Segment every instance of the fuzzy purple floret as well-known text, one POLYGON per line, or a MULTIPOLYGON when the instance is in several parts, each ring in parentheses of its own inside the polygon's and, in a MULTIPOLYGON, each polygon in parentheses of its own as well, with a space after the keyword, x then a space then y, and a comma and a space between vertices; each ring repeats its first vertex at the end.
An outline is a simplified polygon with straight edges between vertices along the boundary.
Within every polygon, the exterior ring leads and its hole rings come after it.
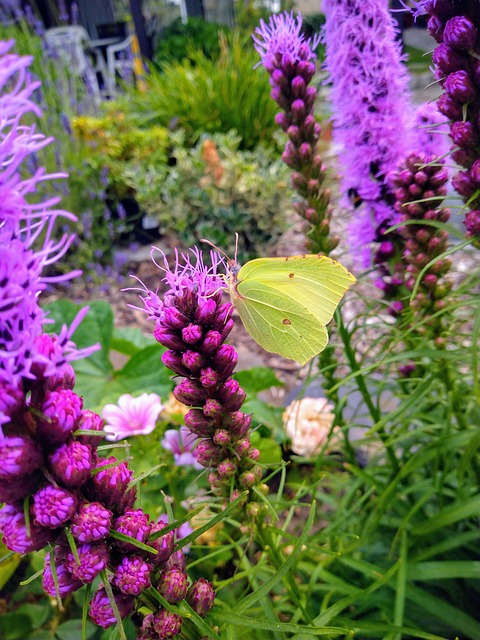
MULTIPOLYGON (((151 557, 151 561, 156 565, 167 561, 171 557, 175 543, 175 534, 173 530, 154 540, 148 540, 148 545, 156 549, 158 553, 151 557)), ((159 520, 158 522, 152 525, 150 535, 160 531, 169 525, 167 521, 159 520)))
MULTIPOLYGON (((120 533, 134 538, 140 542, 145 543, 150 533, 151 527, 148 514, 146 514, 140 509, 135 510, 128 510, 116 519, 114 525, 114 530, 120 533)), ((116 545, 123 551, 138 551, 138 547, 131 543, 119 540, 116 540, 116 545)))
MULTIPOLYGON (((82 583, 79 579, 74 578, 65 563, 55 562, 55 568, 58 585, 58 595, 63 598, 81 588, 82 583)), ((44 569, 42 581, 42 586, 45 592, 52 597, 56 597, 57 593, 54 578, 52 572, 50 554, 47 554, 44 563, 44 569)))
POLYGON ((90 478, 93 465, 91 449, 89 445, 85 445, 77 441, 73 440, 71 442, 61 445, 49 458, 53 473, 57 480, 65 486, 69 488, 77 488, 81 486, 90 478))
POLYGON ((37 442, 26 436, 13 436, 2 438, 0 433, 0 479, 8 481, 14 478, 26 475, 32 472, 42 464, 43 458, 41 449, 37 442))
POLYGON ((164 609, 160 609, 159 611, 153 614, 148 614, 144 619, 142 625, 142 630, 138 640, 166 640, 174 637, 180 633, 182 624, 182 618, 176 614, 168 612, 164 609))
POLYGON ((75 555, 71 552, 67 554, 66 565, 74 578, 84 583, 90 583, 107 567, 108 559, 108 549, 106 543, 91 544, 93 543, 85 543, 77 547, 79 562, 75 559, 75 555))
POLYGON ((170 604, 175 604, 184 599, 187 592, 188 582, 187 575, 182 571, 176 568, 172 568, 162 573, 158 589, 159 591, 170 604))
POLYGON ((32 515, 33 513, 35 523, 41 526, 53 529, 63 526, 72 518, 75 513, 77 502, 76 497, 69 491, 60 487, 55 487, 51 485, 47 485, 36 492, 33 496, 32 515))
POLYGON ((66 441, 77 427, 77 423, 81 415, 82 405, 83 401, 77 394, 70 390, 66 389, 62 389, 58 391, 53 391, 48 394, 41 408, 42 417, 38 423, 38 436, 48 444, 60 444, 66 441))
POLYGON ((132 507, 136 497, 136 492, 135 487, 128 489, 128 486, 133 476, 133 471, 129 469, 125 462, 119 462, 115 457, 111 456, 107 458, 100 460, 95 467, 95 471, 99 470, 92 478, 89 489, 92 500, 101 502, 110 510, 114 513, 119 514, 132 507))
POLYGON ((150 578, 153 566, 146 562, 142 557, 133 555, 134 556, 124 556, 115 570, 112 582, 122 593, 129 595, 138 595, 144 590, 150 588, 151 584, 150 578))
MULTIPOLYGON (((116 619, 110 601, 109 597, 104 587, 101 585, 90 602, 90 606, 89 613, 90 617, 95 624, 103 628, 108 628, 116 623, 116 619)), ((133 609, 134 603, 134 598, 123 594, 113 587, 114 599, 121 618, 123 619, 127 617, 133 609)))
POLYGON ((83 543, 98 542, 106 538, 110 532, 112 521, 112 512, 107 509, 101 504, 97 502, 83 504, 80 508, 71 525, 71 530, 74 537, 78 542, 83 543))
POLYGON ((204 618, 207 615, 214 605, 215 595, 212 584, 204 578, 200 578, 193 583, 188 592, 187 601, 197 614, 204 618))
POLYGON ((10 505, 5 505, 0 510, 0 533, 3 534, 3 541, 6 547, 10 550, 23 555, 24 554, 39 550, 46 546, 52 539, 52 531, 35 525, 30 522, 30 530, 28 534, 23 509, 10 505))

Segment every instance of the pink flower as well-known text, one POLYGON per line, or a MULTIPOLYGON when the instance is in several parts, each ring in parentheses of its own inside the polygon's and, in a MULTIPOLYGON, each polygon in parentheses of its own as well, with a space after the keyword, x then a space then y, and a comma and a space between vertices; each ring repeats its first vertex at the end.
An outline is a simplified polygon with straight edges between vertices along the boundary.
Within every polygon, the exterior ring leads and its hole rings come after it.
POLYGON ((125 394, 120 397, 117 405, 109 404, 104 407, 102 415, 106 422, 103 430, 110 435, 105 436, 107 440, 116 441, 134 435, 145 435, 151 433, 155 428, 158 417, 163 408, 160 398, 156 393, 149 394, 145 393, 135 399, 129 394, 125 394))
POLYGON ((198 469, 204 468, 197 462, 193 453, 198 437, 183 425, 179 430, 175 429, 167 430, 161 443, 164 448, 172 452, 174 456, 174 461, 177 466, 188 466, 190 465, 198 469))

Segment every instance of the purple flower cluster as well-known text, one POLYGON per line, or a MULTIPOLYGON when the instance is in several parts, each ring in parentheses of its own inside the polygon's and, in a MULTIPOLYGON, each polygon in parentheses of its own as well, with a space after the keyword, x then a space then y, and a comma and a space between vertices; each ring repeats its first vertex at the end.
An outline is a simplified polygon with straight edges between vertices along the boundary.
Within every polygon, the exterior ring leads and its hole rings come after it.
POLYGON ((464 222, 468 238, 480 236, 480 64, 480 9, 478 3, 467 0, 423 0, 417 4, 417 13, 429 13, 428 30, 439 44, 432 55, 437 79, 445 90, 438 100, 438 108, 450 121, 450 135, 455 146, 452 156, 455 161, 464 168, 453 177, 453 185, 470 209, 466 214, 464 222))
MULTIPOLYGON (((405 285, 410 293, 418 283, 417 293, 410 306, 416 316, 421 315, 424 323, 416 330, 420 333, 433 335, 440 347, 443 343, 441 336, 441 322, 435 314, 445 307, 445 297, 451 289, 451 284, 445 277, 451 265, 449 258, 439 258, 424 272, 426 266, 441 255, 447 248, 448 232, 427 223, 432 222, 447 222, 450 215, 449 210, 440 206, 441 201, 446 194, 446 186, 448 175, 443 162, 424 154, 410 154, 407 158, 390 177, 396 199, 395 208, 400 215, 402 222, 415 222, 401 227, 400 231, 405 243, 403 262, 405 266, 405 285), (417 283, 419 276, 421 280, 417 283)), ((397 300, 398 305, 403 304, 397 300)))
POLYGON ((232 376, 238 359, 235 348, 225 342, 234 324, 232 317, 233 307, 231 303, 222 303, 222 291, 227 286, 217 272, 222 260, 216 252, 210 252, 212 267, 205 267, 200 251, 196 248, 191 250, 193 261, 189 255, 182 256, 183 260, 177 259, 173 272, 165 259, 165 281, 170 288, 161 301, 156 293, 146 290, 147 296, 141 297, 149 317, 156 322, 154 337, 168 349, 161 357, 165 365, 184 380, 173 391, 176 399, 191 408, 185 416, 185 425, 199 440, 195 450, 196 462, 210 470, 208 478, 214 492, 225 497, 236 495, 236 490, 248 488, 258 483, 261 477, 261 468, 255 463, 260 453, 251 446, 248 434, 252 417, 240 411, 245 399, 244 391, 232 376))
POLYGON ((350 244, 363 267, 371 265, 369 245, 373 242, 382 242, 385 229, 398 221, 393 208, 393 200, 386 183, 386 177, 402 157, 414 147, 412 120, 413 116, 408 89, 408 74, 403 64, 400 46, 396 40, 394 22, 388 10, 388 4, 382 0, 365 1, 361 0, 326 0, 323 4, 326 20, 324 37, 326 44, 326 64, 332 85, 331 98, 333 109, 334 138, 340 148, 339 153, 343 176, 343 192, 354 195, 354 200, 361 204, 355 210, 350 229, 350 244))
POLYGON ((339 239, 330 235, 331 206, 329 208, 329 192, 322 187, 325 177, 325 167, 317 151, 317 144, 320 134, 320 127, 314 115, 314 105, 317 94, 316 87, 309 86, 315 74, 315 50, 319 42, 318 38, 306 39, 302 33, 302 17, 299 13, 296 19, 291 12, 278 15, 273 15, 267 25, 262 20, 253 37, 256 49, 261 56, 263 65, 269 74, 272 88, 271 96, 283 110, 276 115, 276 123, 287 133, 288 141, 281 159, 293 170, 292 185, 303 199, 295 204, 296 212, 309 223, 306 246, 309 251, 328 254, 339 243, 339 239))

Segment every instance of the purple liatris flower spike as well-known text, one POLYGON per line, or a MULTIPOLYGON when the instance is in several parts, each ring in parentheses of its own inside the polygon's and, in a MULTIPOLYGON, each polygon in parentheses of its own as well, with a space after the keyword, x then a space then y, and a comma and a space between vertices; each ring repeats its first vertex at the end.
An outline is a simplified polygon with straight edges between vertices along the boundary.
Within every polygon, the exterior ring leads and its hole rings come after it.
POLYGON ((71 526, 71 530, 74 537, 78 542, 83 543, 98 542, 106 538, 110 531, 112 523, 112 512, 107 509, 98 502, 91 502, 82 505, 72 522, 71 526))
POLYGON ((233 472, 229 475, 219 476, 215 470, 222 461, 231 460, 231 449, 238 439, 246 437, 244 426, 247 430, 251 419, 240 411, 246 395, 236 381, 231 378, 238 357, 233 347, 224 343, 233 326, 232 313, 233 307, 230 303, 222 304, 221 295, 226 286, 218 271, 222 258, 214 251, 210 252, 211 266, 206 267, 199 250, 195 248, 188 254, 177 258, 173 271, 164 257, 165 279, 169 289, 161 301, 156 294, 147 290, 142 300, 149 317, 157 322, 154 333, 157 340, 168 348, 162 358, 165 365, 185 379, 173 391, 177 400, 193 408, 185 416, 186 427, 194 434, 202 438, 195 450, 195 458, 202 466, 209 467, 216 476, 212 486, 216 493, 228 495, 238 478, 255 465, 248 448, 238 453, 233 472), (221 439, 216 436, 219 429, 229 431, 229 437, 221 439))
MULTIPOLYGON (((146 542, 150 533, 151 527, 148 514, 145 514, 141 509, 133 510, 130 509, 116 519, 113 527, 116 532, 132 537, 142 543, 146 542)), ((117 545, 122 551, 138 551, 138 547, 131 543, 119 540, 115 540, 117 545)))
MULTIPOLYGON (((116 620, 109 597, 104 587, 102 585, 95 594, 90 603, 89 613, 90 617, 94 623, 103 628, 107 628, 115 624, 116 620)), ((113 587, 113 593, 116 606, 122 619, 126 618, 132 612, 134 605, 134 597, 123 594, 113 587)))
POLYGON ((150 394, 144 393, 136 399, 129 394, 125 394, 120 397, 118 401, 118 405, 110 404, 106 405, 102 411, 102 415, 105 421, 104 431, 108 434, 105 439, 115 441, 134 435, 144 434, 145 435, 151 433, 155 428, 158 417, 163 408, 160 398, 157 394, 152 393, 150 394))
POLYGON ((124 556, 115 570, 112 583, 123 593, 127 595, 138 595, 144 590, 150 588, 151 584, 151 579, 152 565, 148 564, 141 556, 134 555, 130 556, 124 556))
POLYGON ((34 522, 41 526, 53 529, 63 526, 72 518, 75 512, 77 504, 77 498, 70 492, 65 489, 51 485, 47 485, 36 492, 33 496, 32 512, 34 517, 34 522))
MULTIPOLYGON (((446 0, 439 2, 432 0, 422 0, 416 3, 417 14, 425 13, 429 15, 428 29, 440 45, 433 51, 433 60, 436 70, 436 77, 445 91, 438 100, 438 108, 450 121, 450 135, 455 146, 452 157, 463 168, 453 179, 453 185, 466 203, 467 210, 464 222, 468 238, 479 236, 478 211, 480 207, 480 182, 476 164, 480 162, 480 153, 478 142, 480 131, 480 63, 478 56, 480 49, 480 16, 477 2, 446 0)), ((480 241, 477 237, 476 246, 480 246, 480 241)))
POLYGON ((171 613, 164 609, 160 609, 159 611, 153 614, 148 614, 144 619, 142 625, 142 631, 139 637, 139 640, 166 640, 174 637, 180 633, 182 624, 182 619, 178 614, 171 613))
POLYGON ((325 14, 326 65, 330 76, 333 111, 334 137, 340 148, 340 160, 342 168, 343 194, 354 194, 360 205, 354 210, 349 242, 362 267, 369 266, 371 257, 368 247, 370 243, 380 240, 378 230, 394 224, 398 217, 393 208, 393 197, 388 192, 386 177, 395 167, 399 158, 403 157, 416 145, 412 124, 413 113, 407 88, 409 76, 403 63, 400 46, 396 40, 394 22, 388 11, 388 4, 383 0, 362 1, 325 0, 323 7, 325 14))
POLYGON ((200 578, 193 583, 188 592, 187 600, 190 605, 199 616, 205 617, 212 608, 214 604, 215 594, 212 584, 204 578, 200 578))
POLYGON ((321 187, 325 177, 325 168, 317 151, 317 144, 320 134, 320 127, 315 118, 314 111, 314 104, 317 94, 315 87, 309 86, 315 74, 315 50, 319 42, 318 35, 311 40, 302 34, 302 17, 299 13, 295 19, 292 12, 271 16, 268 25, 262 19, 253 36, 255 46, 261 57, 262 63, 270 76, 271 96, 283 110, 276 117, 276 123, 287 133, 288 139, 282 159, 293 170, 292 183, 302 199, 295 206, 297 211, 309 224, 308 238, 306 244, 309 251, 328 253, 338 244, 338 239, 329 235, 331 210, 328 205, 329 193, 321 187))

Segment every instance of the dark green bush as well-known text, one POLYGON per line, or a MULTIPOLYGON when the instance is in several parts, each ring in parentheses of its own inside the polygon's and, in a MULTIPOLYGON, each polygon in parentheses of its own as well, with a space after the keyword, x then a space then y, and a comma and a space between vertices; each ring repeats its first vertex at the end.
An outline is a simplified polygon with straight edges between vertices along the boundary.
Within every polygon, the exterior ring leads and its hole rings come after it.
POLYGON ((170 25, 164 31, 161 39, 158 43, 153 59, 155 63, 161 67, 165 63, 181 62, 185 59, 191 59, 190 55, 192 51, 201 51, 207 59, 213 60, 217 59, 220 53, 219 34, 228 32, 228 28, 217 23, 207 22, 201 18, 190 18, 184 25, 179 17, 170 25))

